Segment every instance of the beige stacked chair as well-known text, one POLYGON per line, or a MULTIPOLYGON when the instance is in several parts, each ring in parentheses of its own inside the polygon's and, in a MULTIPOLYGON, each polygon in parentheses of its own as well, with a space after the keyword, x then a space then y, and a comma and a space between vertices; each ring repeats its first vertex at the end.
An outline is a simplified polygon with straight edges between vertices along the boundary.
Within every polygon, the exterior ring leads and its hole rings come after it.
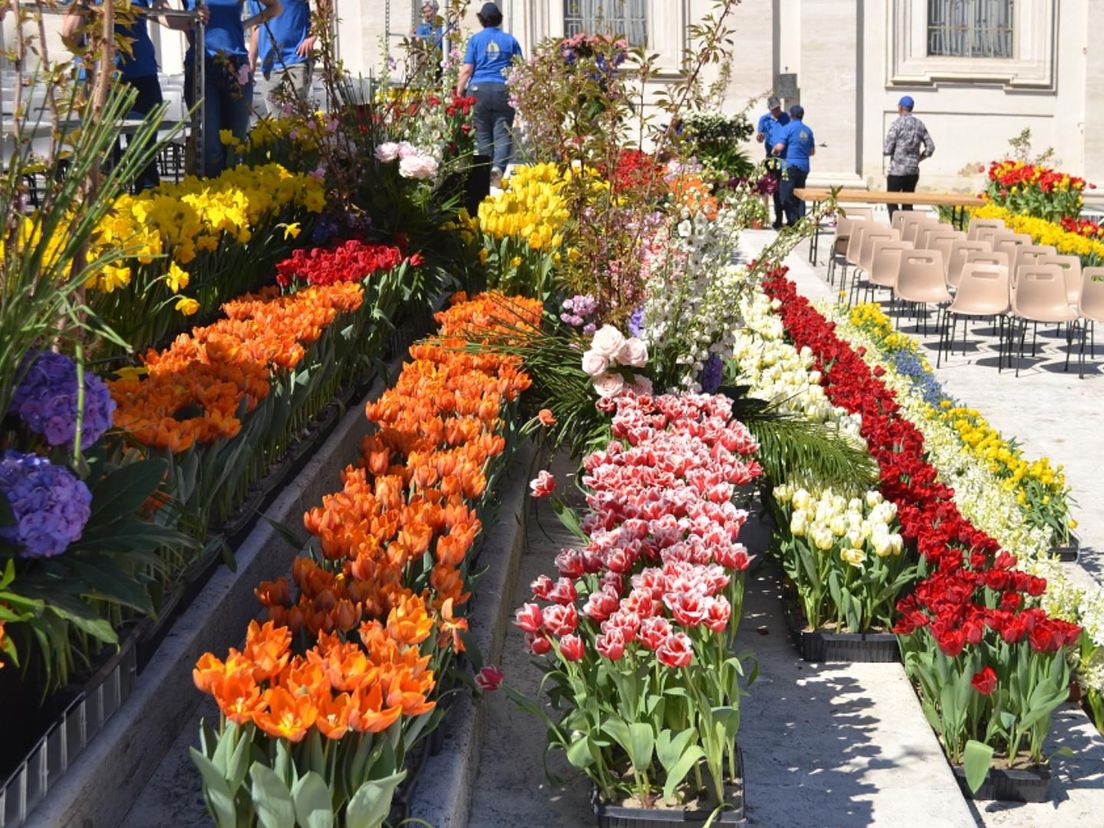
POLYGON ((935 249, 936 243, 942 239, 954 239, 958 238, 965 239, 966 235, 960 231, 956 230, 949 225, 941 223, 925 227, 919 232, 916 244, 918 249, 935 249))
POLYGON ((828 269, 828 279, 830 284, 834 282, 835 269, 839 258, 845 257, 852 227, 856 221, 861 220, 874 222, 874 212, 872 208, 854 207, 842 207, 843 215, 837 218, 836 233, 831 250, 828 269))
POLYGON ((1084 282, 1080 257, 1075 255, 1061 255, 1056 253, 1041 257, 1037 260, 1037 264, 1055 264, 1063 268, 1068 301, 1071 307, 1078 307, 1080 297, 1084 282))
POLYGON ((1014 292, 1017 282, 1017 274, 1020 268, 1036 264, 1044 257, 1057 254, 1053 246, 1029 244, 1022 244, 1011 250, 1011 278, 1010 287, 1014 292))
POLYGON ((964 329, 963 352, 965 354, 969 330, 968 325, 969 318, 997 318, 999 325, 999 344, 998 371, 1003 368, 1005 335, 1004 321, 1010 309, 1009 270, 999 266, 971 263, 966 263, 961 269, 958 288, 953 301, 946 309, 940 331, 940 341, 936 367, 940 365, 944 346, 952 353, 958 318, 963 318, 964 329))
POLYGON ((951 244, 946 260, 947 272, 946 277, 949 287, 956 287, 963 267, 967 263, 967 258, 970 253, 985 253, 992 252, 991 246, 988 242, 954 239, 951 244))
POLYGON ((934 224, 938 224, 938 220, 932 217, 926 216, 922 216, 916 221, 907 222, 901 230, 901 236, 903 240, 918 244, 920 234, 934 224))
POLYGON ((927 315, 926 305, 931 304, 941 305, 951 302, 952 298, 946 287, 945 276, 945 268, 942 255, 939 251, 925 250, 902 251, 894 297, 898 299, 924 306, 924 331, 926 335, 927 315))
POLYGON ((854 219, 850 229, 846 252, 844 256, 844 268, 840 278, 839 288, 842 292, 846 288, 847 274, 847 267, 858 268, 864 235, 868 231, 875 231, 882 226, 871 220, 854 219))
POLYGON ((992 241, 994 251, 1001 252, 1008 252, 1010 259, 1010 264, 1014 263, 1014 258, 1017 248, 1024 245, 1032 245, 1032 239, 1028 234, 1008 233, 1003 233, 994 237, 992 241))
POLYGON ((900 233, 891 227, 879 225, 873 228, 867 228, 862 241, 859 258, 859 267, 865 271, 869 271, 871 264, 871 258, 875 241, 880 240, 900 240, 900 233))
MULTIPOLYGON (((892 293, 896 286, 902 252, 914 250, 913 244, 896 238, 874 240, 870 261, 870 265, 866 272, 865 289, 871 299, 876 288, 887 288, 892 293)), ((859 283, 854 280, 849 298, 850 305, 858 295, 859 283)))
MULTIPOLYGON (((1073 325, 1078 318, 1078 311, 1068 306, 1064 270, 1058 264, 1045 265, 1027 265, 1018 271, 1016 289, 1011 291, 1012 312, 1021 327, 1020 340, 1020 357, 1023 358, 1028 323, 1033 323, 1032 357, 1036 354, 1038 324, 1069 325, 1066 336, 1067 344, 1071 341, 1073 325)), ((1065 367, 1068 371, 1069 352, 1067 348, 1065 367)))
POLYGON ((1079 376, 1084 378, 1085 346, 1086 333, 1089 341, 1090 357, 1095 359, 1095 321, 1104 321, 1104 267, 1088 267, 1082 271, 1082 284, 1079 296, 1078 313, 1087 330, 1083 332, 1079 358, 1079 376))
POLYGON ((1004 235, 1009 232, 1006 228, 1002 227, 985 226, 977 229, 972 235, 968 234, 969 240, 987 241, 995 247, 997 238, 1004 235))
POLYGON ((1011 257, 1009 253, 1002 251, 990 250, 992 251, 971 251, 967 253, 966 259, 966 263, 989 264, 1003 267, 1008 271, 1011 277, 1011 257))
POLYGON ((924 213, 920 213, 915 211, 909 211, 897 210, 891 221, 891 226, 900 231, 904 236, 904 231, 913 223, 926 221, 927 217, 924 213))
POLYGON ((998 219, 972 218, 969 225, 968 232, 968 239, 972 241, 979 240, 979 234, 984 230, 990 233, 995 232, 1002 232, 1006 230, 1006 226, 1004 220, 998 219))

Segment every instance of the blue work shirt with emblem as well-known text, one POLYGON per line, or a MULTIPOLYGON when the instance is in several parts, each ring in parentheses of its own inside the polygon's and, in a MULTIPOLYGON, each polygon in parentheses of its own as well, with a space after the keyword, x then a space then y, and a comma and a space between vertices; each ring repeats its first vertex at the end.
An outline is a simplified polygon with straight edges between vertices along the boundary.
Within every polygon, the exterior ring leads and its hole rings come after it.
POLYGON ((782 128, 789 124, 790 120, 788 114, 783 111, 780 115, 778 119, 775 119, 770 112, 763 114, 758 121, 757 132, 765 136, 764 142, 766 150, 766 154, 770 157, 772 148, 777 141, 777 138, 781 133, 782 128))
POLYGON ((470 84, 487 83, 505 83, 505 71, 510 65, 515 56, 519 57, 523 54, 520 45, 513 36, 497 27, 488 27, 473 35, 468 41, 463 63, 474 65, 474 70, 470 84))
POLYGON ((783 144, 783 151, 780 155, 785 167, 793 166, 806 172, 810 171, 810 157, 815 146, 815 140, 812 130, 803 121, 794 119, 774 136, 774 144, 783 144))
MULTIPOLYGON (((209 11, 209 19, 204 31, 204 42, 206 54, 212 57, 220 53, 240 57, 247 57, 242 14, 245 0, 203 0, 209 11)), ((196 0, 185 0, 186 9, 193 12, 196 7, 196 0)), ((193 51, 189 48, 189 55, 193 51)))

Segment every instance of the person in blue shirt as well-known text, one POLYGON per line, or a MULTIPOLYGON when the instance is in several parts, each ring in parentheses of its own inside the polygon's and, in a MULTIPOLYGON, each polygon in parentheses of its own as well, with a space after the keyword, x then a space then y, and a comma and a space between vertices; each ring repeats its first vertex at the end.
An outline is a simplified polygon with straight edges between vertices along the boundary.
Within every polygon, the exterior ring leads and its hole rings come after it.
MULTIPOLYGON (((309 96, 313 71, 313 51, 317 38, 311 31, 311 12, 308 0, 282 0, 282 11, 273 21, 254 27, 250 41, 250 65, 255 74, 260 69, 261 77, 257 82, 270 114, 279 110, 279 97, 291 94, 305 101, 309 96)), ((249 0, 250 14, 259 14, 263 7, 259 0, 249 0)))
MULTIPOLYGON (((207 176, 217 176, 226 166, 226 152, 220 138, 220 131, 228 130, 239 140, 244 140, 248 131, 253 93, 253 81, 245 38, 245 31, 268 22, 282 13, 281 0, 260 0, 261 11, 243 20, 244 0, 207 0, 198 2, 199 17, 204 23, 204 108, 203 145, 201 149, 202 173, 207 176)), ((189 48, 185 56, 185 99, 190 107, 195 103, 194 71, 196 58, 193 39, 189 38, 189 48)), ((186 10, 197 10, 197 0, 184 0, 186 10)))
POLYGON ((779 161, 772 156, 774 142, 772 136, 780 134, 782 129, 789 123, 789 115, 782 109, 780 99, 772 94, 768 99, 768 112, 763 114, 758 121, 756 139, 759 143, 763 143, 767 159, 767 172, 774 181, 773 201, 775 214, 774 229, 780 229, 783 221, 783 209, 781 197, 781 166, 779 161))
MULTIPOLYGON (((148 31, 147 13, 169 8, 164 0, 130 0, 137 9, 132 23, 116 23, 115 34, 130 40, 129 55, 117 50, 115 57, 115 64, 121 81, 134 89, 137 95, 130 113, 131 117, 142 118, 163 102, 154 47, 148 31)), ((90 12, 88 3, 78 2, 70 6, 63 21, 61 36, 64 43, 72 52, 79 52, 82 47, 81 27, 87 25, 90 12)), ((155 187, 160 183, 155 161, 138 175, 134 183, 135 190, 143 190, 155 187)), ((166 24, 171 28, 181 28, 184 24, 170 21, 166 24)))
POLYGON ((438 17, 439 11, 439 3, 435 0, 426 0, 421 5, 422 20, 413 30, 414 37, 430 41, 437 50, 441 50, 445 33, 445 27, 438 17))
POLYGON ((510 105, 506 85, 506 71, 514 60, 522 55, 521 47, 513 36, 501 30, 502 14, 495 2, 488 2, 483 5, 477 17, 484 28, 469 39, 456 88, 457 95, 463 95, 470 82, 470 92, 477 99, 473 111, 473 121, 478 155, 491 159, 491 186, 498 186, 512 155, 512 128, 515 111, 510 105))
POLYGON ((789 109, 790 122, 774 136, 773 154, 782 159, 782 200, 785 213, 787 226, 792 227, 805 215, 805 201, 796 197, 794 190, 804 188, 810 169, 810 159, 815 153, 815 139, 812 131, 803 121, 804 109, 797 104, 789 109))

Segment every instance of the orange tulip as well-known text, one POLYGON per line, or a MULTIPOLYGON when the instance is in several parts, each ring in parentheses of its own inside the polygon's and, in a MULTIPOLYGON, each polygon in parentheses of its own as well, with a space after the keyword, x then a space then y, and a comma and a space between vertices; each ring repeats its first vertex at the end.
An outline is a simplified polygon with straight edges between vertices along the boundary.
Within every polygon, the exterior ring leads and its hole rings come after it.
POLYGON ((294 744, 300 742, 317 719, 318 711, 312 698, 306 695, 293 695, 285 689, 277 687, 265 691, 263 698, 263 706, 253 714, 253 720, 258 727, 271 736, 286 739, 294 744))

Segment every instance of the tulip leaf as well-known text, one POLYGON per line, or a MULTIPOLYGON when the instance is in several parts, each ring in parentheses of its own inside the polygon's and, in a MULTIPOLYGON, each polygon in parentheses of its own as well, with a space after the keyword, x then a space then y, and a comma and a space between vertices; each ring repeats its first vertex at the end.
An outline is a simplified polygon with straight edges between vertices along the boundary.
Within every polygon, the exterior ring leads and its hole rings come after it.
POLYGON ((378 828, 389 815, 395 790, 407 774, 404 770, 381 779, 368 780, 360 787, 349 803, 346 811, 344 825, 348 828, 378 828))
POLYGON ((249 771, 252 780, 251 795, 261 828, 294 828, 296 819, 295 807, 290 790, 273 770, 259 762, 254 762, 249 771))
POLYGON ((237 815, 233 797, 226 779, 209 759, 193 747, 189 747, 189 752, 202 777, 204 797, 209 810, 218 828, 237 828, 237 815))
POLYGON ((313 771, 309 771, 298 779, 292 789, 296 818, 301 828, 331 828, 334 824, 334 816, 329 788, 321 775, 313 771))
POLYGON ((566 751, 566 756, 571 765, 581 770, 585 769, 593 764, 595 760, 589 744, 589 736, 585 735, 581 735, 572 742, 568 747, 566 751))
POLYGON ((970 740, 966 742, 964 758, 964 767, 967 784, 971 792, 976 794, 984 782, 989 772, 994 751, 991 746, 975 740, 970 740))
POLYGON ((681 758, 694 735, 694 731, 689 729, 683 730, 675 734, 669 729, 664 729, 658 735, 655 746, 657 756, 664 769, 670 772, 674 766, 681 758))
POLYGON ((638 722, 629 725, 629 732, 630 736, 629 747, 630 761, 635 769, 640 772, 646 772, 652 762, 655 742, 654 730, 651 724, 638 722))
POLYGON ((668 800, 672 798, 676 790, 690 771, 706 755, 700 745, 694 744, 689 747, 671 769, 669 769, 663 791, 664 798, 668 800))

